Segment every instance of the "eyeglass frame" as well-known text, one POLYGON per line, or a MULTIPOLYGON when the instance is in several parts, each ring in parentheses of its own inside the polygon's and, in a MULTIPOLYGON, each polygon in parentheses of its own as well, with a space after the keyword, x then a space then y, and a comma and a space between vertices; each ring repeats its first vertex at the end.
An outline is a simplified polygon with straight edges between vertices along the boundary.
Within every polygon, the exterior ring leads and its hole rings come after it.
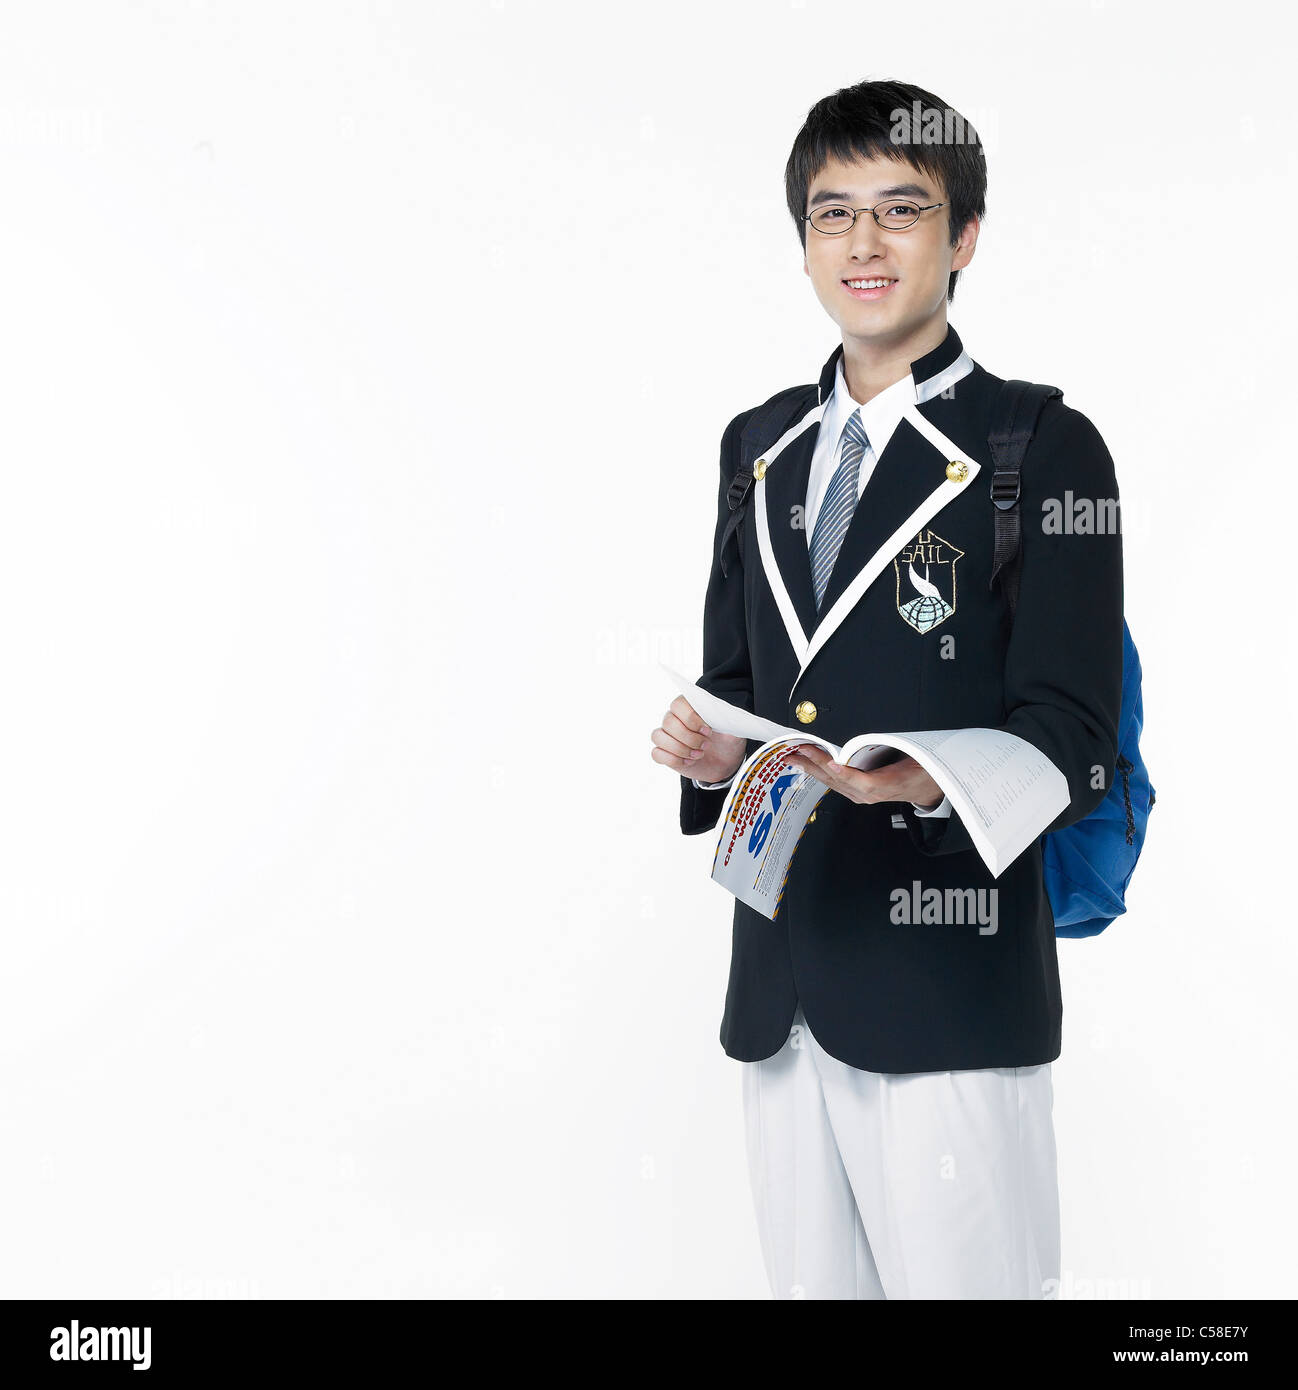
POLYGON ((916 218, 904 227, 887 227, 878 219, 877 208, 909 200, 903 199, 889 199, 871 207, 851 208, 844 204, 835 203, 822 205, 804 216, 803 220, 821 235, 834 236, 843 235, 854 228, 858 214, 863 211, 869 211, 878 226, 882 229, 897 233, 910 230, 917 224, 923 211, 939 208, 948 205, 944 202, 919 206, 916 218), (847 227, 837 232, 827 232, 815 225, 811 220, 814 214, 831 207, 844 207, 852 213, 852 220, 847 227))

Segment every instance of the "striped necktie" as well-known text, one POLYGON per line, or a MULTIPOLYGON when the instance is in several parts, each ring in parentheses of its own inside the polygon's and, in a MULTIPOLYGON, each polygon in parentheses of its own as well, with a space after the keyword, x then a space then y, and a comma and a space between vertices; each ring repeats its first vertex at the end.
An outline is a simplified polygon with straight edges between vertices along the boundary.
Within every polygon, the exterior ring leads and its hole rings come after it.
POLYGON ((813 534, 810 547, 810 560, 817 612, 819 612, 826 586, 857 504, 860 464, 868 444, 859 409, 853 411, 843 431, 840 462, 823 501, 813 534))

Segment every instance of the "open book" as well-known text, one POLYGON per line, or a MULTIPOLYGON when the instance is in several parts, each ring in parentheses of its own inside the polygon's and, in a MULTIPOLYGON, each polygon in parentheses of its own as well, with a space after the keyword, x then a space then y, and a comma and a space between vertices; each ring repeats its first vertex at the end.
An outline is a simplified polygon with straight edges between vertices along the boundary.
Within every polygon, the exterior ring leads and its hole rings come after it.
POLYGON ((1034 745, 1003 730, 984 728, 857 735, 840 748, 822 738, 760 718, 701 689, 664 665, 663 669, 710 729, 763 743, 736 772, 722 819, 711 877, 744 902, 773 920, 778 912, 793 855, 814 808, 829 787, 786 762, 783 755, 801 745, 814 744, 828 751, 836 761, 865 771, 909 755, 937 782, 966 828, 973 845, 995 878, 1070 804, 1067 780, 1053 762, 1034 745))

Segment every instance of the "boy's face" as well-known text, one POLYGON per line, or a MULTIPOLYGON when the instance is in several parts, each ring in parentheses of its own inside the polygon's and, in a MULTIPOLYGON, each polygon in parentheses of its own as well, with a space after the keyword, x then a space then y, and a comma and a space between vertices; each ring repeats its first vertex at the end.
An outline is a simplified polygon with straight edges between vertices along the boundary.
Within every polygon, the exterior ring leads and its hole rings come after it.
MULTIPOLYGON (((950 245, 948 207, 925 210, 916 222, 906 230, 886 230, 867 212, 860 212, 849 231, 827 236, 807 223, 804 268, 822 305, 842 330, 844 341, 854 337, 860 346, 882 348, 904 344, 936 321, 945 322, 945 305, 950 273, 967 265, 972 258, 978 230, 976 218, 965 227, 955 248, 950 245), (885 288, 853 293, 846 280, 887 279, 885 288)), ((901 197, 921 206, 946 202, 946 193, 937 179, 906 162, 882 158, 845 163, 831 158, 808 187, 807 214, 828 201, 858 209, 901 197)))

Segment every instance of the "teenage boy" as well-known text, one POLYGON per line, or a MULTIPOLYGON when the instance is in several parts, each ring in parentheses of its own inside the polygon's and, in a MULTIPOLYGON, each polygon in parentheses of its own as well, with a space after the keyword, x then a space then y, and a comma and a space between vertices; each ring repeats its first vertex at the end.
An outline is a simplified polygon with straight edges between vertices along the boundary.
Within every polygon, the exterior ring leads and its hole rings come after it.
MULTIPOLYGON (((960 271, 971 262, 985 205, 985 157, 972 128, 936 96, 905 83, 868 82, 839 91, 811 108, 786 165, 786 194, 814 291, 843 336, 815 384, 783 392, 794 414, 768 473, 760 456, 778 442, 745 430, 758 408, 738 414, 723 433, 717 520, 704 612, 702 688, 761 716, 842 742, 860 731, 1000 727, 1039 747, 1066 776, 1071 802, 1047 831, 1079 821, 1101 803, 1114 771, 1122 669, 1122 572, 1119 534, 1081 535, 1043 525, 1043 503, 1064 498, 1118 499, 1112 459, 1091 421, 1056 398, 1046 404, 1022 467, 1020 592, 1012 622, 999 582, 991 585, 995 529, 988 436, 999 379, 970 359, 945 314, 960 271), (759 477, 736 535, 727 537, 729 483, 745 462, 759 477)), ((775 921, 735 901, 729 981, 720 1035, 725 1052, 741 1062, 749 1166, 763 1257, 775 1297, 1038 1298, 1055 1296, 1059 1274, 1059 1220, 1050 1064, 1060 1054, 1062 1013, 1053 921, 1044 887, 1039 839, 993 879, 938 785, 910 758, 869 773, 839 766, 814 747, 791 761, 830 788, 802 835, 775 921), (931 888, 994 908, 944 922, 895 910, 931 888)), ((683 833, 713 830, 740 762, 758 745, 710 730, 681 696, 653 734, 652 759, 680 772, 683 833)))

